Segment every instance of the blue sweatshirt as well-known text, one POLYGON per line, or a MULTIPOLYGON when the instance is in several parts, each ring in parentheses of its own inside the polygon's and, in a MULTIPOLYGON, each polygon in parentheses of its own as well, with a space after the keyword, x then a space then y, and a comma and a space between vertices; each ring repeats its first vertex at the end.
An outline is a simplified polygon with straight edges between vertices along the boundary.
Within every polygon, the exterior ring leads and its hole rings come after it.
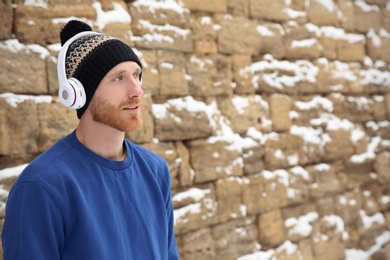
POLYGON ((159 156, 127 140, 124 142, 127 154, 124 161, 113 161, 99 156, 80 143, 74 132, 61 140, 30 163, 22 173, 11 189, 7 203, 5 220, 2 235, 2 240, 5 260, 31 259, 44 260, 66 259, 77 260, 110 260, 133 259, 138 260, 179 259, 173 227, 173 209, 171 200, 170 175, 166 162, 159 156))

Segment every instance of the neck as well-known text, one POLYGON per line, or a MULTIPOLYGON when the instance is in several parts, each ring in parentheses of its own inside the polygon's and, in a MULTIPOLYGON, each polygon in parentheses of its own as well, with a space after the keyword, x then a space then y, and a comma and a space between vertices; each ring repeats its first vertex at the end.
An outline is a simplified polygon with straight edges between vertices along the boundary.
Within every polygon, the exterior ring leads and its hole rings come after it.
POLYGON ((124 151, 123 145, 125 133, 115 129, 109 126, 93 121, 91 116, 86 111, 80 120, 79 124, 76 131, 76 135, 79 141, 84 145, 97 154, 108 159, 113 160, 119 160, 123 157, 124 151))

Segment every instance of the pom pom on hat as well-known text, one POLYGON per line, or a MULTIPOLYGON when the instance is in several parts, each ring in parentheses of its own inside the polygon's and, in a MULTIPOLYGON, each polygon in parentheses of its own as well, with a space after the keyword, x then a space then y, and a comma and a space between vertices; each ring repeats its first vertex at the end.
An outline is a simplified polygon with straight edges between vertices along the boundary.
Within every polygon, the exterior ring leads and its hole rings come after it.
MULTIPOLYGON (((132 61, 137 63, 142 69, 142 65, 134 51, 127 45, 118 39, 104 34, 92 34, 81 37, 70 44, 66 54, 65 65, 67 79, 73 77, 79 80, 82 84, 86 93, 86 104, 81 108, 77 110, 77 115, 80 119, 87 108, 100 82, 111 69, 120 63, 127 61, 132 61)), ((81 32, 92 31, 92 28, 87 24, 81 21, 75 20, 70 20, 63 28, 60 33, 61 46, 62 45, 71 38, 81 32)))
POLYGON ((60 32, 61 46, 63 46, 67 40, 68 40, 72 37, 81 32, 88 31, 92 31, 92 28, 87 24, 83 22, 76 20, 72 20, 68 22, 60 32))

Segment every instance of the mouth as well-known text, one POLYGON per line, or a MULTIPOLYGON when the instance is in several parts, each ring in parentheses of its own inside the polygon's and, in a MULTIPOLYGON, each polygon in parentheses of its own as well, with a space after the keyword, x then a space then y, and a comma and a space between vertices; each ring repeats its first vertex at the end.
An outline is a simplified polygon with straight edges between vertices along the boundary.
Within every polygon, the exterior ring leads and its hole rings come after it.
POLYGON ((122 110, 127 111, 139 111, 141 108, 141 103, 142 103, 140 99, 136 99, 138 100, 131 100, 127 102, 125 102, 121 104, 122 110))
POLYGON ((125 106, 121 109, 123 110, 130 111, 132 111, 140 109, 140 104, 129 104, 125 106))
POLYGON ((124 107, 123 110, 135 110, 139 108, 139 106, 131 106, 127 107, 124 107))

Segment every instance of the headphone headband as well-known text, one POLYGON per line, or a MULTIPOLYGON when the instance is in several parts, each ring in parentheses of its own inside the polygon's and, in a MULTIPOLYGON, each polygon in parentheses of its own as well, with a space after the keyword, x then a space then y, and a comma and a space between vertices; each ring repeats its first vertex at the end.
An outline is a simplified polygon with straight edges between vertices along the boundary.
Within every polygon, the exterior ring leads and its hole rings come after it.
POLYGON ((88 35, 94 35, 101 34, 96 32, 90 31, 84 31, 86 32, 81 32, 72 37, 65 42, 65 43, 62 47, 58 55, 57 70, 58 80, 59 78, 60 83, 65 81, 67 80, 65 68, 66 58, 66 54, 69 47, 74 41, 88 35))

